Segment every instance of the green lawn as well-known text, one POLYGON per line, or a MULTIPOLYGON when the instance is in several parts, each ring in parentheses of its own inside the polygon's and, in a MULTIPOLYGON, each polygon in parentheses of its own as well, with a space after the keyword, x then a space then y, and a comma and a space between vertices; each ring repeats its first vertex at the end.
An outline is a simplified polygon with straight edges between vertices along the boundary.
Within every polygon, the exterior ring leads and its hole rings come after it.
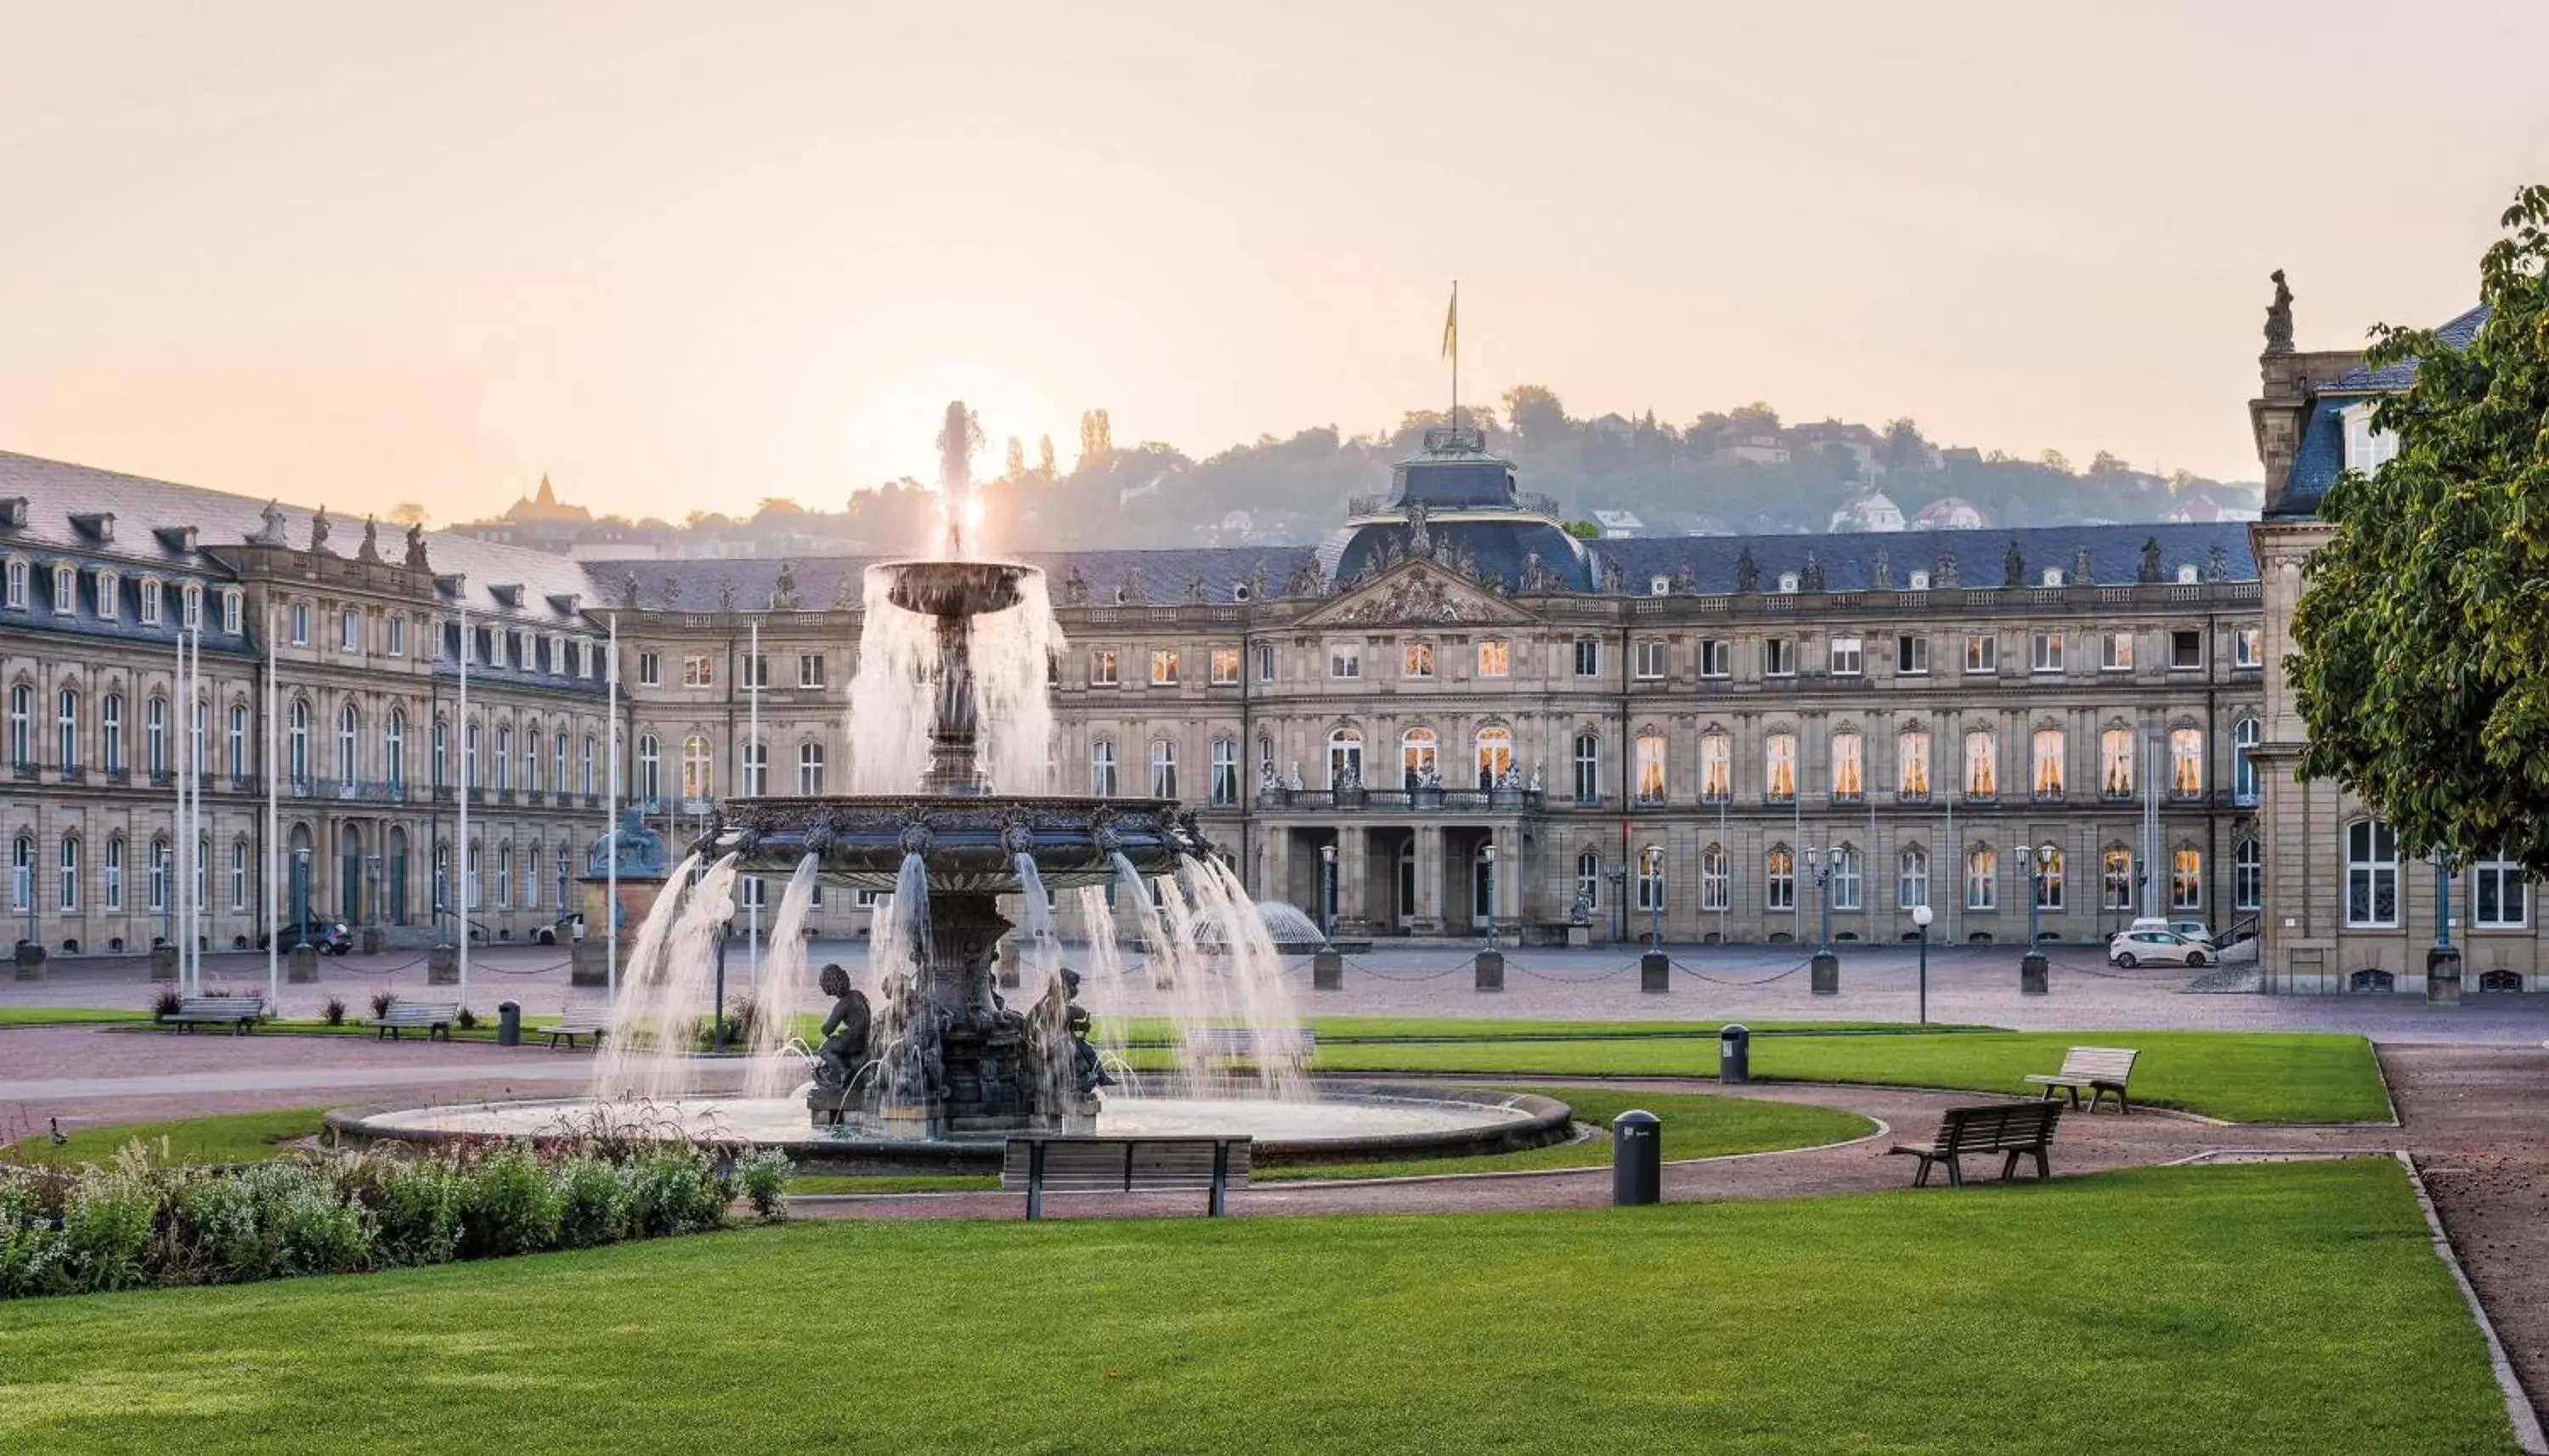
MULTIPOLYGON (((1667 1161, 1819 1145, 1866 1136, 1875 1126, 1866 1118, 1841 1110, 1710 1094, 1633 1092, 1594 1087, 1515 1087, 1496 1090, 1533 1092, 1568 1103, 1576 1121, 1609 1127, 1617 1116, 1636 1107, 1662 1119, 1662 1155, 1667 1161)), ((1613 1157, 1609 1140, 1588 1139, 1502 1154, 1331 1165, 1278 1165, 1251 1171, 1253 1183, 1321 1178, 1365 1178, 1487 1172, 1607 1165, 1613 1157)))
MULTIPOLYGON (((1755 1038, 1750 1046, 1754 1078, 1952 1087, 2004 1094, 2024 1092, 2024 1073, 2056 1070, 2068 1046, 2127 1046, 2143 1051, 2132 1076, 2134 1100, 2240 1122, 2337 1123, 2384 1120, 2389 1114, 2372 1049, 2361 1037, 2319 1034, 2078 1031, 2051 1033, 1972 1032, 1926 1035, 1858 1035, 1755 1038)), ((1387 1070, 1491 1076, 1569 1075, 1714 1077, 1718 1046, 1712 1039, 1322 1045, 1314 1064, 1323 1073, 1387 1070)))
POLYGON ((279 1155, 282 1141, 318 1134, 326 1108, 306 1108, 222 1115, 158 1123, 106 1126, 68 1132, 68 1142, 57 1149, 42 1132, 17 1143, 16 1155, 33 1162, 62 1161, 69 1164, 107 1161, 130 1140, 141 1139, 153 1160, 212 1163, 249 1161, 279 1155))
POLYGON ((0 1027, 62 1025, 147 1021, 149 1014, 146 1010, 123 1010, 71 1007, 0 1007, 0 1027))
POLYGON ((2290 1451, 2502 1456, 2514 1448, 2481 1339, 2429 1240, 2401 1169, 2387 1160, 2185 1169, 1821 1200, 1430 1218, 878 1225, 810 1224, 383 1275, 0 1304, 0 1451, 448 1451, 1478 1452, 1724 1449, 1774 1456, 1841 1451, 2235 1453, 2290 1451))

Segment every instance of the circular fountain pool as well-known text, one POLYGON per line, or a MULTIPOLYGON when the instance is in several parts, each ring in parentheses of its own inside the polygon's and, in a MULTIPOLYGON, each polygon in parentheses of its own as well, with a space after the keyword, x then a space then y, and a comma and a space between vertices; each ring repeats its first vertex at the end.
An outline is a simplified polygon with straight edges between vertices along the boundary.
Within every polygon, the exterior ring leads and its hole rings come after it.
MULTIPOLYGON (((1098 1137, 1249 1137, 1260 1163, 1317 1163, 1496 1152, 1543 1145, 1571 1136, 1569 1109, 1561 1102, 1527 1094, 1415 1084, 1323 1082, 1315 1099, 1108 1097, 1093 1130, 1098 1137)), ((802 1097, 761 1099, 704 1096, 651 1107, 644 1116, 619 1115, 622 1126, 678 1116, 693 1134, 780 1148, 805 1173, 984 1172, 997 1167, 1007 1134, 953 1135, 927 1140, 890 1139, 858 1128, 811 1130, 802 1097)), ((589 1130, 598 1105, 588 1098, 463 1104, 330 1114, 326 1126, 342 1143, 436 1142, 490 1138, 570 1138, 589 1130)))

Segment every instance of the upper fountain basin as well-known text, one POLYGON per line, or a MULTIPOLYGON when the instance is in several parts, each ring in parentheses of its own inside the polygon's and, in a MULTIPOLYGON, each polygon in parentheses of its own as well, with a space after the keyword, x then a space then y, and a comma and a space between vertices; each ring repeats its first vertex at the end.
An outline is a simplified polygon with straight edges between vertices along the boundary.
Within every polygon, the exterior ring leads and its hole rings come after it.
POLYGON ((917 800, 905 797, 771 797, 727 800, 695 850, 712 859, 735 853, 740 872, 787 875, 810 853, 819 857, 818 876, 826 882, 891 893, 907 855, 920 855, 932 893, 1005 894, 1022 888, 1016 859, 1029 856, 1046 890, 1111 883, 1119 855, 1144 876, 1172 873, 1181 860, 1209 853, 1210 845, 1174 801, 995 795, 973 798, 917 800))
POLYGON ((1038 569, 1012 562, 913 560, 884 563, 868 568, 890 578, 889 600, 900 608, 934 617, 968 617, 1006 610, 1021 601, 1023 584, 1038 569))

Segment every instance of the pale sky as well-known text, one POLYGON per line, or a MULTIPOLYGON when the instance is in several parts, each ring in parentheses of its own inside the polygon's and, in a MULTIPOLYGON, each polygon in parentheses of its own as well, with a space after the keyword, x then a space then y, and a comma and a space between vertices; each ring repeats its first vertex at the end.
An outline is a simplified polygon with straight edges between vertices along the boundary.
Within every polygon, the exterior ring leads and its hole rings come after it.
POLYGON ((2303 347, 2347 347, 2371 321, 2439 322, 2472 299, 2476 259, 2517 184, 2549 178, 2549 7, 2531 3, 2071 5, 1022 4, 0 4, 0 447, 360 512, 422 499, 440 522, 499 509, 548 472, 567 498, 633 514, 743 507, 767 494, 837 508, 853 489, 931 469, 944 400, 973 400, 990 439, 1051 431, 1067 467, 1081 409, 1107 407, 1118 443, 1164 438, 1198 456, 1267 431, 1378 428, 1448 393, 1436 346, 1449 279, 1462 279, 1464 391, 1546 383, 1577 413, 1652 409, 1671 421, 1764 398, 1790 418, 1915 416, 1933 439, 2254 479, 2246 416, 2271 268, 2291 271, 2303 347))

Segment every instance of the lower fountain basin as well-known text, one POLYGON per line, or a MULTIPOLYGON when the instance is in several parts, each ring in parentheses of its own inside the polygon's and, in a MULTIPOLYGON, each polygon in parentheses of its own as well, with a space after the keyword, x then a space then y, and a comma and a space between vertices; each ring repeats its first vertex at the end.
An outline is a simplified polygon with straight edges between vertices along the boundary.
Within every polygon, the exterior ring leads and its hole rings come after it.
MULTIPOLYGON (((1571 1111, 1561 1102, 1528 1094, 1423 1084, 1322 1083, 1316 1100, 1109 1097, 1096 1120, 1096 1137, 1249 1137, 1256 1163, 1328 1163, 1489 1153, 1546 1145, 1571 1137, 1571 1111)), ((855 1129, 809 1130, 802 1095, 768 1099, 703 1096, 655 1107, 656 1116, 678 1114, 692 1133, 781 1149, 805 1174, 986 1173, 997 1171, 1007 1134, 952 1135, 927 1140, 883 1138, 855 1129)), ((325 1125, 338 1143, 444 1142, 495 1137, 565 1140, 597 1105, 590 1099, 551 1099, 330 1113, 325 1125)))

